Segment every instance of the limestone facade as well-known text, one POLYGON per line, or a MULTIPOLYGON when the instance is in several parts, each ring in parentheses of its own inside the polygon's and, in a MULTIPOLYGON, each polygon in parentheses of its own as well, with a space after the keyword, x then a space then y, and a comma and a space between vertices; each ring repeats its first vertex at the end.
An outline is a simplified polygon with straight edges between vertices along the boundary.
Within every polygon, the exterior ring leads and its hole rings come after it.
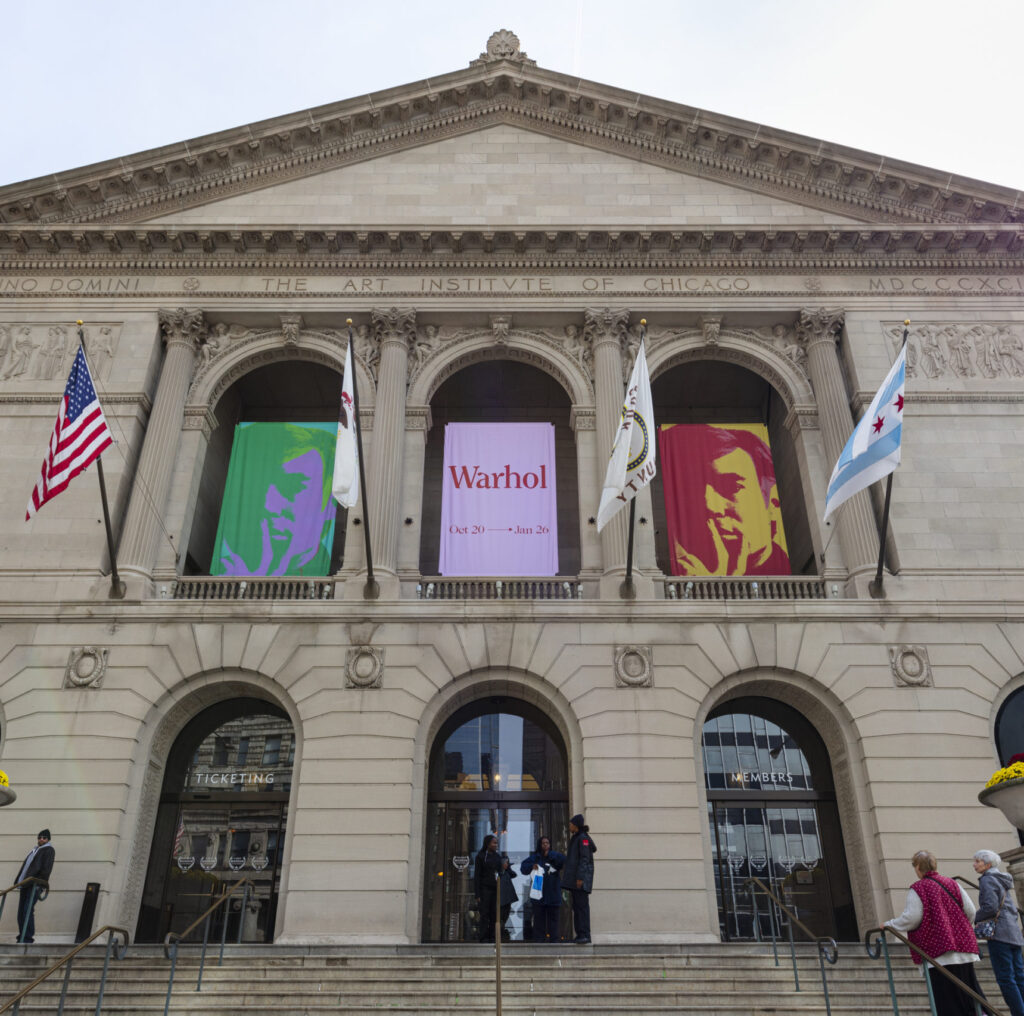
POLYGON ((70 941, 86 881, 103 885, 97 923, 137 924, 170 746, 201 710, 233 698, 259 698, 285 711, 294 728, 295 756, 274 937, 277 942, 420 942, 423 922, 429 762, 436 735, 458 708, 493 697, 523 700, 547 715, 567 749, 570 811, 583 811, 600 844, 593 922, 597 941, 711 941, 720 935, 700 735, 707 717, 730 699, 772 698, 805 716, 827 745, 857 925, 862 932, 899 910, 913 850, 932 848, 947 872, 967 875, 974 850, 1015 848, 1015 832, 976 795, 999 762, 993 740, 999 708, 1024 684, 1024 465, 1024 213, 1003 189, 642 97, 538 68, 507 42, 451 75, 290 117, 0 190, 0 409, 5 479, 0 494, 0 762, 19 798, 0 814, 0 859, 11 877, 42 826, 54 831, 54 891, 39 916, 40 936, 70 941), (599 535, 591 520, 643 317, 653 383, 694 370, 742 370, 763 384, 785 466, 801 575, 788 583, 689 583, 666 575, 652 491, 638 498, 636 600, 622 600, 627 512, 599 535), (364 599, 363 510, 349 510, 337 573, 280 590, 218 586, 188 561, 215 519, 221 493, 210 484, 238 394, 255 372, 300 369, 338 389, 349 319, 353 319, 378 599, 364 599), (484 583, 462 589, 423 570, 435 396, 449 378, 499 360, 547 374, 564 394, 574 464, 572 570, 519 594, 484 583), (125 599, 110 598, 109 561, 92 469, 28 523, 22 521, 77 340, 78 317, 117 447, 103 456, 125 599), (910 319, 904 463, 895 478, 884 599, 867 593, 878 552, 879 491, 860 493, 827 526, 820 521, 831 466, 899 349, 905 317, 910 319))

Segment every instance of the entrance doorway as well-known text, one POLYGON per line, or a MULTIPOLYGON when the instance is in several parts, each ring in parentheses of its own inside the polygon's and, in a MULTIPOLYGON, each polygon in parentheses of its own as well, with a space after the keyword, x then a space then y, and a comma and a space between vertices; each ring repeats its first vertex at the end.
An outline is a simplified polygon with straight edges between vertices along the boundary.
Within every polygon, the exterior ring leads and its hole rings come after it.
MULTIPOLYGON (((473 942, 492 937, 491 929, 483 929, 474 887, 475 862, 486 836, 493 834, 499 837, 499 851, 508 857, 515 897, 503 926, 503 937, 514 942, 533 939, 529 878, 521 874, 520 863, 534 851, 541 835, 550 838, 553 850, 564 852, 567 844, 568 805, 566 752, 556 728, 538 709, 518 700, 502 699, 474 703, 455 714, 440 731, 431 756, 427 821, 424 905, 422 935, 424 942, 473 942)), ((569 907, 562 907, 562 934, 568 935, 569 907)))
MULTIPOLYGON (((702 742, 720 929, 723 940, 761 940, 771 937, 773 921, 779 930, 787 920, 777 908, 769 910, 769 900, 748 881, 756 876, 815 934, 853 942, 858 936, 830 763, 824 743, 804 716, 780 702, 761 698, 734 700, 712 713, 704 727, 702 742)), ((806 938, 798 925, 793 925, 794 937, 806 938)))
POLYGON ((228 936, 248 942, 272 942, 277 908, 295 743, 290 719, 276 707, 260 700, 236 699, 210 707, 190 722, 178 737, 168 758, 136 936, 138 942, 160 942, 170 931, 181 932, 194 922, 226 888, 246 877, 250 895, 244 906, 242 896, 217 913, 210 934, 219 936, 226 919, 228 936))

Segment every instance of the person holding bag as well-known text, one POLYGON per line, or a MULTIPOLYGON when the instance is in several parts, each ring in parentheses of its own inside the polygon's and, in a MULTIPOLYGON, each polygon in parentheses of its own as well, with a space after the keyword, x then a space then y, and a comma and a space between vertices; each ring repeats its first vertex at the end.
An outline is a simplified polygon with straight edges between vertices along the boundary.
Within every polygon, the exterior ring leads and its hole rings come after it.
POLYGON ((1003 997, 1013 1016, 1024 1016, 1024 960, 1021 953, 1024 942, 1018 910, 1012 894, 1013 880, 1009 874, 999 870, 1000 856, 994 851, 980 850, 974 854, 973 868, 979 875, 979 902, 975 918, 975 930, 979 938, 987 938, 992 968, 1003 997))
POLYGON ((552 941, 559 941, 559 916, 561 904, 561 890, 559 874, 566 860, 565 855, 551 849, 550 839, 544 835, 538 839, 536 851, 523 860, 520 867, 521 873, 532 878, 530 897, 533 901, 533 937, 536 942, 552 941), (540 884, 539 895, 536 884, 539 880, 540 884))
MULTIPOLYGON (((970 898, 955 881, 938 874, 936 857, 930 851, 919 851, 910 859, 918 879, 908 890, 905 908, 901 915, 886 922, 886 926, 903 934, 934 962, 926 967, 937 1016, 975 1016, 975 1001, 935 967, 942 967, 984 999, 984 994, 978 982, 974 966, 979 960, 977 941, 971 923, 975 915, 975 907, 970 898)), ((920 965, 923 961, 917 952, 911 951, 913 963, 920 965)))

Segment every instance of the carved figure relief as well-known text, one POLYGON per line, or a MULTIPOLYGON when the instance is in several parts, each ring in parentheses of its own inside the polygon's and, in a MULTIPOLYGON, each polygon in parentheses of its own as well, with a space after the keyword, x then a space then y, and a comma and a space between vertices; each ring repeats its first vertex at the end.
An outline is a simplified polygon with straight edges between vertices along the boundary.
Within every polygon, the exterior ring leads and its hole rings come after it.
MULTIPOLYGON (((77 328, 59 322, 50 324, 13 323, 0 325, 0 380, 26 382, 33 381, 64 382, 77 348, 77 328)), ((83 328, 86 350, 94 380, 102 381, 108 378, 116 351, 121 327, 119 323, 93 324, 83 328)))
MULTIPOLYGON (((1024 326, 1013 323, 927 323, 910 327, 907 344, 907 375, 911 378, 922 376, 930 380, 982 378, 993 381, 1006 381, 1024 377, 1024 326)), ((883 327, 895 353, 900 347, 904 327, 902 323, 884 323, 883 327)))
POLYGON ((414 334, 409 349, 409 378, 441 347, 441 340, 438 326, 428 325, 421 330, 417 330, 414 334))
POLYGON ((353 351, 356 358, 360 360, 376 384, 377 378, 377 372, 380 356, 380 344, 377 335, 371 331, 368 325, 362 324, 355 329, 353 337, 353 351))

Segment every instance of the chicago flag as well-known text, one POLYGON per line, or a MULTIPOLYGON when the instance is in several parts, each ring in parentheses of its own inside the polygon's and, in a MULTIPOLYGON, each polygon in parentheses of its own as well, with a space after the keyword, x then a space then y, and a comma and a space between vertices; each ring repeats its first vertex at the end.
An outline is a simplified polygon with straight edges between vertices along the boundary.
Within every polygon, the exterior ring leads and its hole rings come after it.
POLYGON ((856 493, 892 472, 900 465, 903 409, 904 401, 906 350, 904 346, 867 411, 857 425, 837 461, 828 486, 824 516, 826 521, 840 505, 856 493))
POLYGON ((355 413, 354 398, 354 382, 352 356, 352 345, 350 340, 347 347, 339 413, 332 486, 333 496, 342 507, 352 508, 359 498, 359 479, 356 428, 358 424, 355 413))

